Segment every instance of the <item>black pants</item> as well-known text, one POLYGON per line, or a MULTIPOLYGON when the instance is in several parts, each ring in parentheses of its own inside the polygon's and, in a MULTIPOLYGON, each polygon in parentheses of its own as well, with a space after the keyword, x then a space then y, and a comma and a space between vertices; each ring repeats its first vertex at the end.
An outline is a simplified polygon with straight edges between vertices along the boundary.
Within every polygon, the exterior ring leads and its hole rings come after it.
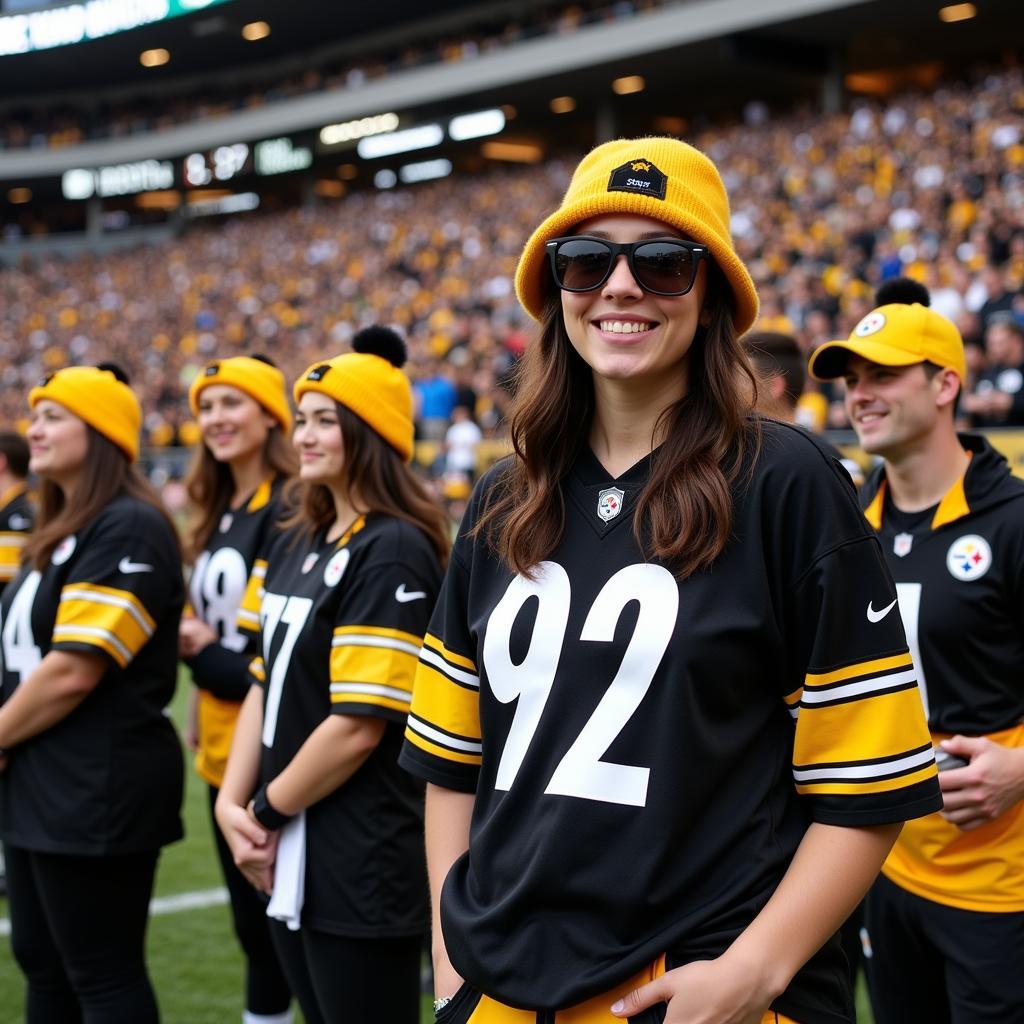
POLYGON ((279 957, 308 1024, 418 1024, 420 1017, 419 978, 423 938, 371 939, 341 937, 305 928, 293 933, 282 923, 271 920, 271 931, 279 957))
POLYGON ((145 932, 159 851, 117 856, 95 857, 41 853, 8 846, 6 852, 13 953, 27 980, 26 1024, 156 1024, 160 1017, 145 965, 145 932))
POLYGON ((291 1005, 292 993, 279 962, 270 934, 269 922, 266 916, 266 901, 245 878, 234 864, 231 852, 213 816, 213 810, 219 790, 209 786, 209 804, 218 856, 229 895, 235 932, 246 959, 246 1008, 251 1014, 271 1016, 284 1013, 291 1005))
POLYGON ((903 1024, 920 1021, 930 1024, 1024 1024, 1024 912, 988 913, 951 908, 911 894, 882 876, 877 880, 867 899, 866 923, 872 954, 864 960, 876 1024, 903 1024))

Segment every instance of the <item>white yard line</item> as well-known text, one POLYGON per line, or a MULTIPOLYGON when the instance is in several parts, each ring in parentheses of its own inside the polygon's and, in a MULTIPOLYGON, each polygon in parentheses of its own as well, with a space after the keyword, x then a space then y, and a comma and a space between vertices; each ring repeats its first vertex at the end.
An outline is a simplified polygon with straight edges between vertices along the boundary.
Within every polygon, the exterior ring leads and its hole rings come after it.
MULTIPOLYGON (((190 892, 155 898, 150 902, 150 914, 155 916, 175 913, 188 910, 224 905, 228 902, 228 894, 226 888, 221 887, 212 889, 190 892)), ((10 932, 10 918, 0 918, 0 936, 8 936, 10 932)))

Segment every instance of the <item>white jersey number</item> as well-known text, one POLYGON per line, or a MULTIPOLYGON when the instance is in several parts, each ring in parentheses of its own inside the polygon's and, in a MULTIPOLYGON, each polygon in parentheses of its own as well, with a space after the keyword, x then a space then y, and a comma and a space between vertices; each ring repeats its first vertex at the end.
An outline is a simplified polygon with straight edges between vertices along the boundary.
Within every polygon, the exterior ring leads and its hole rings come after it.
POLYGON ((18 674, 20 684, 39 665, 42 656, 33 634, 31 618, 33 606, 42 577, 38 571, 32 571, 25 579, 12 601, 2 628, 2 643, 4 662, 7 670, 18 674))
POLYGON ((264 663, 270 670, 265 703, 262 736, 263 745, 269 747, 273 745, 284 683, 295 644, 313 606, 313 599, 267 593, 263 597, 260 613, 264 663), (280 622, 288 627, 275 659, 271 663, 270 652, 274 635, 280 622))
POLYGON ((920 695, 923 704, 926 721, 929 715, 929 705, 927 685, 920 652, 919 631, 919 624, 922 584, 918 583, 896 583, 898 606, 903 623, 908 645, 912 658, 917 678, 920 695))
MULTIPOLYGON (((625 606, 635 601, 640 604, 638 622, 613 680, 591 716, 558 765, 546 787, 546 793, 634 806, 645 806, 650 768, 603 761, 603 756, 642 703, 673 634, 678 611, 678 584, 670 572, 660 565, 638 564, 621 569, 607 581, 592 605, 579 638, 583 642, 610 642, 625 606)), ((517 575, 488 619, 482 656, 491 690, 501 703, 518 702, 496 775, 496 788, 507 792, 512 786, 543 715, 565 643, 572 589, 565 569, 555 562, 542 562, 533 581, 517 575), (538 602, 533 633, 526 657, 514 664, 510 649, 511 628, 523 607, 532 598, 538 602)))
POLYGON ((236 620, 238 608, 244 596, 248 578, 248 574, 244 558, 235 548, 223 547, 211 553, 204 550, 197 560, 190 583, 190 594, 194 608, 207 624, 219 632, 222 646, 237 653, 242 652, 246 646, 246 639, 238 629, 236 620))

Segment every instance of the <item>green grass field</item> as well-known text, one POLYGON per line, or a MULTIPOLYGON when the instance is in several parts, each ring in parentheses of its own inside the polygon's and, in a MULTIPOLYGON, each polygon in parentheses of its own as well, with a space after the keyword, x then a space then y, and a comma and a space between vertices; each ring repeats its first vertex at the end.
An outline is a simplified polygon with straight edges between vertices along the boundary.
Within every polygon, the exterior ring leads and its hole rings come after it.
MULTIPOLYGON (((148 961, 164 1024, 232 1024, 240 1020, 242 1008, 242 964, 225 905, 152 916, 148 933, 148 961)), ((160 861, 156 890, 157 897, 219 888, 222 884, 211 835, 204 785, 189 767, 184 812, 186 839, 166 849, 160 861)), ((0 1019, 11 1024, 22 1019, 24 1011, 24 983, 5 938, 0 957, 0 1019)), ((858 997, 859 1024, 873 1024, 862 985, 858 997)), ((173 709, 179 722, 187 688, 183 673, 173 709)), ((422 1024, 432 1021, 429 998, 424 997, 422 1024)), ((0 899, 0 917, 7 918, 6 900, 0 899)))

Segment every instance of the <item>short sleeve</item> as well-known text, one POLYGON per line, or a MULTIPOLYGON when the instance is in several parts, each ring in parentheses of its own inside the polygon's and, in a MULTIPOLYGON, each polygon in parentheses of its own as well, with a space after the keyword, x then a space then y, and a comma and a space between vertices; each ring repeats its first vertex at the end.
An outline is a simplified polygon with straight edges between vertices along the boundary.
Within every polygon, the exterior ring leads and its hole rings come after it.
POLYGON ((121 669, 126 668, 155 633, 157 626, 181 586, 181 566, 169 532, 165 544, 158 543, 162 538, 139 539, 140 524, 130 521, 123 533, 114 522, 97 536, 83 538, 83 549, 71 566, 61 592, 52 639, 52 649, 103 654, 121 669))
POLYGON ((481 761, 482 745, 479 706, 479 673, 472 655, 474 649, 467 625, 468 572, 454 554, 424 640, 416 674, 411 711, 408 717, 400 764, 414 775, 446 788, 468 792, 475 792, 481 761))
POLYGON ((0 529, 0 585, 10 582, 18 572, 23 550, 29 536, 24 532, 7 529, 0 529))
POLYGON ((259 615, 268 563, 265 558, 255 558, 246 588, 236 614, 236 623, 239 630, 246 638, 250 646, 260 634, 260 619, 259 615))
POLYGON ((409 551, 399 562, 371 558, 358 569, 358 583, 346 587, 335 617, 330 658, 330 697, 332 714, 380 715, 404 726, 409 709, 417 659, 440 582, 440 567, 424 545, 424 549, 409 551))
POLYGON ((813 820, 828 824, 863 825, 888 823, 922 816, 942 808, 935 761, 912 660, 905 638, 895 589, 876 540, 870 536, 846 542, 819 558, 797 583, 789 615, 789 641, 800 664, 807 666, 800 687, 784 698, 796 725, 793 756, 793 775, 798 793, 808 801, 813 820))

